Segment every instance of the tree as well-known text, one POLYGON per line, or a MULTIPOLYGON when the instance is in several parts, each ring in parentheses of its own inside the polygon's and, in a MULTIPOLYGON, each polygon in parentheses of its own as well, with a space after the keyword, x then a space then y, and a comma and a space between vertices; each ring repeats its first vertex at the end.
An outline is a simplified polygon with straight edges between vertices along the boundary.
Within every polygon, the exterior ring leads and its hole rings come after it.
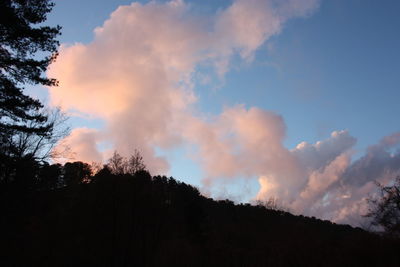
POLYGON ((146 170, 146 167, 144 163, 143 158, 138 150, 135 149, 133 154, 128 158, 130 159, 125 158, 118 153, 119 152, 114 151, 113 155, 108 161, 107 165, 113 174, 130 174, 132 175, 140 171, 142 171, 146 170))
POLYGON ((288 208, 281 204, 279 200, 275 197, 271 197, 266 200, 261 200, 259 199, 255 201, 255 205, 261 207, 263 207, 269 210, 279 211, 284 212, 290 212, 289 208, 288 208))
POLYGON ((144 163, 143 158, 140 153, 137 149, 135 149, 133 154, 130 157, 127 162, 127 172, 133 175, 134 174, 140 171, 142 171, 146 170, 146 167, 144 163))
POLYGON ((0 95, 0 125, 2 134, 10 134, 14 131, 33 132, 39 134, 44 134, 48 133, 52 123, 47 123, 47 118, 41 111, 43 105, 37 100, 24 94, 22 85, 27 84, 39 84, 49 86, 57 85, 57 80, 45 77, 43 74, 49 65, 56 59, 59 42, 55 39, 60 33, 60 26, 52 27, 47 26, 33 27, 33 25, 45 22, 47 13, 50 12, 54 4, 46 0, 1 0, 0 5, 0 95), (38 59, 38 52, 51 54, 41 59, 38 59), (26 122, 35 122, 39 124, 32 125, 26 125, 26 122))
MULTIPOLYGON (((47 111, 45 109, 42 114, 47 117, 47 121, 49 126, 49 132, 45 134, 40 134, 30 131, 16 131, 11 135, 3 139, 2 146, 4 153, 8 153, 7 156, 18 159, 25 158, 29 158, 39 162, 43 162, 50 157, 56 157, 64 151, 60 150, 54 151, 53 149, 60 139, 68 135, 70 129, 65 124, 67 117, 59 108, 47 111)), ((40 123, 36 121, 29 121, 26 125, 31 128, 40 128, 40 123)))
POLYGON ((377 186, 379 187, 379 191, 380 197, 376 198, 371 197, 367 200, 370 205, 369 212, 364 216, 372 218, 372 225, 376 226, 381 227, 385 230, 385 232, 395 237, 400 237, 400 176, 398 176, 392 185, 385 186, 377 182, 377 186))
POLYGON ((0 5, 0 157, 1 161, 0 182, 7 183, 10 178, 9 176, 13 171, 11 167, 16 162, 28 156, 28 161, 34 159, 47 140, 53 143, 57 136, 55 132, 57 121, 45 111, 42 102, 23 93, 25 84, 52 86, 58 84, 55 79, 45 77, 44 73, 49 65, 56 59, 59 42, 55 39, 60 33, 61 27, 35 26, 45 21, 54 4, 47 0, 1 0, 0 5))
POLYGON ((47 163, 46 163, 41 166, 39 176, 40 178, 38 182, 38 188, 42 190, 53 190, 59 187, 60 187, 61 177, 62 170, 63 168, 61 164, 53 164, 51 165, 47 163))
MULTIPOLYGON (((3 137, 0 148, 0 186, 13 183, 19 188, 24 187, 30 189, 35 188, 34 183, 41 183, 37 177, 41 175, 42 170, 48 163, 46 162, 49 157, 54 158, 59 156, 63 156, 64 151, 60 147, 56 151, 53 149, 60 139, 66 136, 69 132, 69 128, 64 123, 67 118, 58 108, 45 113, 48 117, 48 121, 51 125, 50 132, 46 134, 38 134, 28 131, 16 131, 11 135, 3 137)), ((34 121, 30 121, 26 124, 32 127, 39 123, 34 121)))
POLYGON ((107 165, 111 172, 116 175, 123 174, 126 172, 126 162, 125 158, 115 151, 114 150, 113 156, 108 160, 108 164, 107 165))
POLYGON ((75 162, 71 163, 69 162, 64 165, 63 172, 63 178, 65 185, 69 186, 87 182, 89 182, 92 171, 90 165, 86 163, 80 162, 75 162))

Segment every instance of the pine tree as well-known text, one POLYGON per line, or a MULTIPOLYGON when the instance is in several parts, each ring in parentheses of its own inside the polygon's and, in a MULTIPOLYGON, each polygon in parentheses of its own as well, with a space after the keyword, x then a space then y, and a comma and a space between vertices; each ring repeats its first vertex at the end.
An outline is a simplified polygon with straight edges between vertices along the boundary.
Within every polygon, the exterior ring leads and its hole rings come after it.
MULTIPOLYGON (((0 0, 0 7, 0 157, 2 169, 9 169, 15 159, 28 156, 35 156, 25 154, 18 147, 26 136, 30 137, 35 136, 42 140, 51 137, 55 129, 54 120, 49 119, 48 113, 44 112, 43 104, 38 100, 27 95, 23 92, 25 84, 52 86, 57 84, 57 80, 45 77, 44 73, 51 62, 55 60, 59 43, 56 38, 60 33, 61 27, 37 26, 46 21, 47 14, 52 10, 54 5, 51 1, 43 0, 0 0)), ((1 171, 0 180, 4 179, 5 172, 1 171)))

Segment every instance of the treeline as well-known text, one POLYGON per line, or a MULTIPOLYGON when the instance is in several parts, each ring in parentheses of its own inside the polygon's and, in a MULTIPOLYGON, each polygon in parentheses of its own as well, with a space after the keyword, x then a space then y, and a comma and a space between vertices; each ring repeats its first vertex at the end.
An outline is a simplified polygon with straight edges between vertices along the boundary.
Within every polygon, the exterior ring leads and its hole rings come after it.
MULTIPOLYGON (((52 190, 74 185, 91 182, 96 172, 103 168, 107 168, 112 174, 132 174, 146 169, 143 159, 138 151, 134 149, 134 153, 129 158, 125 158, 116 152, 114 152, 113 156, 109 159, 107 164, 103 166, 99 163, 94 162, 90 164, 78 161, 76 162, 68 162, 63 165, 58 163, 52 164, 46 161, 40 161, 31 157, 5 157, 1 160, 0 183, 0 193, 25 193, 35 191, 52 190)), ((0 152, 0 157, 3 155, 0 152)))
MULTIPOLYGON (((26 84, 56 86, 57 80, 45 76, 46 69, 57 57, 59 26, 51 27, 43 25, 54 4, 46 0, 1 0, 0 5, 0 266, 345 266, 400 266, 399 252, 399 241, 382 237, 351 227, 291 214, 274 208, 268 210, 264 205, 235 204, 229 200, 217 201, 203 197, 196 188, 171 178, 150 175, 146 170, 139 152, 135 152, 132 157, 126 159, 115 153, 106 166, 90 165, 80 162, 62 164, 49 164, 55 144, 69 131, 61 126, 65 118, 57 111, 46 111, 42 103, 23 92, 26 84)), ((385 197, 400 192, 384 187, 385 197)), ((392 205, 398 198, 387 197, 392 205)))
POLYGON ((90 165, 82 162, 67 163, 64 165, 58 164, 40 163, 35 160, 29 159, 19 159, 19 160, 4 166, 5 170, 0 173, 4 175, 0 179, 0 192, 3 193, 11 192, 14 194, 20 192, 26 192, 42 190, 50 190, 74 184, 79 183, 87 177, 90 177, 92 170, 90 165))
POLYGON ((150 175, 146 170, 138 170, 133 173, 117 172, 106 165, 95 172, 87 164, 76 162, 62 166, 50 165, 58 175, 57 182, 49 182, 49 186, 34 191, 2 194, 0 200, 2 215, 0 220, 1 266, 400 266, 399 241, 383 238, 360 229, 307 217, 293 215, 283 211, 245 204, 236 205, 229 200, 217 201, 202 196, 196 188, 171 178, 150 175))

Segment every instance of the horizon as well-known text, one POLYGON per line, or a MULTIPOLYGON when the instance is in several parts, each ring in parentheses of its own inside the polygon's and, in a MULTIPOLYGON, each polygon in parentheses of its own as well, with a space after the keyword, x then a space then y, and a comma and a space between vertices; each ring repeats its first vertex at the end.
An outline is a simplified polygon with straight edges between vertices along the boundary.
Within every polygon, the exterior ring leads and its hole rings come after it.
POLYGON ((219 199, 229 198, 237 202, 275 198, 294 213, 355 225, 362 223, 361 215, 366 211, 366 198, 377 191, 374 182, 389 183, 400 173, 400 130, 395 114, 400 114, 400 107, 397 103, 400 63, 398 26, 400 21, 395 11, 400 4, 394 1, 300 1, 227 0, 215 1, 116 1, 57 2, 45 24, 63 26, 59 58, 49 67, 48 76, 59 80, 59 86, 53 88, 29 87, 30 95, 48 100, 49 106, 60 106, 70 116, 71 134, 65 140, 76 154, 76 160, 105 162, 115 150, 127 157, 135 148, 139 150, 152 174, 169 175, 198 187, 203 194, 219 199))

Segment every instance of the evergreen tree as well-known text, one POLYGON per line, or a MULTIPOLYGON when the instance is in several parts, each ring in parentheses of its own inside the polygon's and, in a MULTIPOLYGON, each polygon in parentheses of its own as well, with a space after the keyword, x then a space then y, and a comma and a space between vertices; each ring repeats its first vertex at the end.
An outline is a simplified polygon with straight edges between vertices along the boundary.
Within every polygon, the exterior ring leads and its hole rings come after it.
POLYGON ((50 119, 44 110, 41 102, 23 93, 25 84, 52 86, 57 84, 57 80, 45 77, 44 73, 51 62, 55 60, 59 43, 56 38, 60 33, 61 27, 37 26, 45 21, 54 4, 50 1, 44 0, 0 0, 0 7, 0 157, 1 163, 0 182, 5 182, 10 174, 3 170, 12 169, 15 162, 23 157, 35 158, 31 153, 22 153, 20 144, 27 136, 31 141, 35 135, 39 141, 51 138, 55 130, 55 121, 50 119))

